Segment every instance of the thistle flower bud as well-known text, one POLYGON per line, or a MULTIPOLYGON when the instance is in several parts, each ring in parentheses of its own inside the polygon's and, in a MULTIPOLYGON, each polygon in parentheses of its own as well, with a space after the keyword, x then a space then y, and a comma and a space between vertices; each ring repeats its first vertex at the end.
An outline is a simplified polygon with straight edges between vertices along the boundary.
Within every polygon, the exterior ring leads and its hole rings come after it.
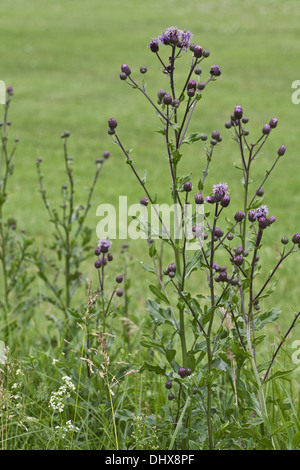
POLYGON ((221 238, 222 237, 224 233, 220 228, 216 227, 215 228, 213 232, 213 235, 218 238, 221 238))
POLYGON ((194 199, 195 199, 195 203, 198 204, 203 204, 204 202, 204 201, 203 197, 201 193, 196 193, 194 199))
POLYGON ((121 283, 123 280, 123 276, 121 275, 117 275, 115 279, 117 283, 121 283))
POLYGON ((269 225, 273 224, 276 220, 276 217, 275 216, 271 216, 267 218, 268 223, 269 225))
POLYGON ((209 204, 213 204, 217 202, 215 197, 211 196, 207 196, 206 198, 206 202, 211 203, 209 204))
POLYGON ((232 126, 232 121, 226 121, 225 123, 225 127, 226 129, 230 129, 232 126))
POLYGON ((203 70, 199 67, 195 67, 194 72, 196 75, 201 75, 202 71, 203 70))
POLYGON ((259 228, 263 230, 264 229, 269 225, 268 220, 264 217, 260 217, 258 220, 258 222, 259 228))
POLYGON ((123 291, 120 287, 116 292, 117 297, 122 297, 123 295, 123 291))
POLYGON ((180 376, 182 378, 184 378, 186 375, 186 369, 182 367, 178 370, 179 377, 180 376))
POLYGON ((210 70, 210 74, 213 76, 220 76, 221 74, 221 70, 219 66, 217 65, 213 65, 210 70))
POLYGON ((192 373, 192 369, 191 368, 187 368, 186 371, 186 376, 190 376, 192 373))
POLYGON ((296 233, 292 238, 292 242, 295 244, 299 244, 300 242, 300 233, 296 233))
POLYGON ((270 127, 272 128, 276 128, 278 123, 278 119, 276 118, 271 118, 271 120, 269 122, 270 127))
POLYGON ((170 400, 170 401, 175 399, 175 397, 173 393, 169 393, 168 396, 168 400, 170 400))
POLYGON ((219 140, 221 136, 220 137, 220 132, 218 130, 214 130, 212 133, 212 139, 215 139, 216 141, 220 141, 219 140))
POLYGON ((144 66, 144 65, 140 67, 140 72, 141 74, 145 74, 147 71, 148 70, 146 66, 144 66))
POLYGON ((131 73, 131 70, 129 66, 127 64, 123 64, 121 67, 121 71, 127 75, 128 77, 131 73))
POLYGON ((242 118, 243 114, 243 110, 241 106, 240 105, 236 105, 234 111, 233 115, 234 113, 234 118, 239 120, 240 119, 242 118))
POLYGON ((160 101, 161 100, 162 100, 164 96, 165 96, 167 92, 163 89, 159 89, 159 90, 157 94, 157 95, 160 101))
POLYGON ((195 80, 191 80, 188 82, 187 89, 194 89, 195 91, 197 84, 195 80))
POLYGON ((123 81, 127 79, 127 74, 125 72, 121 72, 119 76, 122 81, 123 79, 123 81))
POLYGON ((164 104, 169 105, 171 104, 173 100, 172 99, 171 95, 167 93, 166 93, 163 98, 163 100, 164 104))
POLYGON ((206 84, 202 81, 198 82, 197 86, 198 90, 203 90, 205 88, 206 84))
POLYGON ((176 265, 173 263, 172 263, 168 265, 168 269, 169 271, 173 271, 175 274, 176 270, 176 265))
POLYGON ((238 265, 236 266, 241 266, 243 263, 243 257, 239 255, 235 257, 233 261, 234 261, 234 264, 238 265))
POLYGON ((262 133, 265 135, 267 135, 271 132, 271 128, 269 124, 265 124, 262 129, 262 133))
POLYGON ((278 150, 278 154, 279 156, 283 156, 286 150, 286 148, 283 144, 278 150))
POLYGON ((239 211, 235 214, 234 219, 238 222, 242 222, 240 221, 244 220, 245 216, 245 213, 243 211, 239 211))
POLYGON ((143 196, 140 201, 140 204, 146 206, 148 205, 148 199, 144 196, 143 196))
POLYGON ((115 129, 117 127, 117 123, 116 119, 112 118, 111 118, 109 119, 108 120, 108 125, 110 129, 115 129))
POLYGON ((288 244, 289 240, 287 237, 282 237, 281 239, 281 243, 284 245, 288 244))
POLYGON ((220 203, 222 207, 227 207, 230 203, 230 197, 229 195, 225 195, 221 201, 220 203))
POLYGON ((152 39, 149 44, 148 47, 149 45, 150 50, 154 53, 158 52, 159 48, 159 44, 157 39, 152 39))
POLYGON ((261 187, 257 189, 256 194, 257 196, 262 197, 264 195, 264 191, 262 187, 261 187))
POLYGON ((196 58, 200 58, 201 57, 203 52, 203 48, 201 46, 197 45, 194 48, 194 55, 196 58))
POLYGON ((171 381, 167 381, 165 384, 165 386, 167 389, 171 389, 172 387, 172 382, 171 381))
POLYGON ((248 219, 250 222, 254 222, 256 219, 256 211, 254 210, 250 210, 248 213, 248 219))
POLYGON ((192 190, 192 183, 190 181, 186 181, 184 184, 184 188, 183 186, 184 191, 189 192, 192 190))
POLYGON ((203 57, 208 58, 210 55, 210 51, 206 49, 206 50, 203 51, 203 57))
POLYGON ((109 151, 105 151, 103 154, 104 159, 108 159, 110 155, 110 152, 109 151))

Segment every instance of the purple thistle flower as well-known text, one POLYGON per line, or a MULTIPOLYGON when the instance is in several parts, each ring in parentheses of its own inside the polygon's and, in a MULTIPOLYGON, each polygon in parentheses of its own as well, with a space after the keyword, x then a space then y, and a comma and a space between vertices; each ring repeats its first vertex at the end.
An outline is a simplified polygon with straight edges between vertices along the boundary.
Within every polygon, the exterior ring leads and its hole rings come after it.
POLYGON ((260 208, 256 209, 256 213, 255 218, 258 219, 261 217, 265 217, 267 216, 269 212, 267 207, 266 205, 262 205, 260 208))
POLYGON ((153 38, 150 42, 148 46, 153 53, 154 51, 154 53, 158 52, 159 48, 159 42, 157 38, 153 38))
POLYGON ((112 246, 112 242, 110 240, 106 239, 103 239, 98 241, 98 247, 100 248, 100 252, 103 253, 107 253, 111 247, 112 246))
POLYGON ((223 198, 227 195, 228 195, 228 185, 225 183, 221 183, 213 185, 213 192, 214 196, 217 201, 222 201, 223 198))
POLYGON ((210 70, 210 74, 213 76, 220 76, 221 74, 221 70, 219 66, 217 65, 213 65, 210 70))
POLYGON ((164 45, 177 45, 183 49, 184 51, 188 51, 190 40, 193 34, 188 30, 182 30, 174 26, 166 29, 157 39, 153 39, 150 43, 149 46, 152 51, 150 45, 152 45, 152 48, 158 47, 158 40, 164 45))

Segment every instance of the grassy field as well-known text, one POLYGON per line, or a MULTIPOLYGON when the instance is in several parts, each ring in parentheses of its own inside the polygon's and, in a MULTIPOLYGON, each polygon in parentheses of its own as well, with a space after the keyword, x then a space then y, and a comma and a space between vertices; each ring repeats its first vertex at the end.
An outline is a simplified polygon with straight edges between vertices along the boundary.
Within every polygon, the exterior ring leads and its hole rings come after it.
MULTIPOLYGON (((207 181, 207 188, 225 179, 230 188, 233 211, 241 209, 239 196, 240 176, 232 164, 239 159, 236 146, 224 126, 236 104, 241 104, 250 120, 248 125, 255 141, 262 127, 272 117, 277 117, 279 122, 256 165, 253 188, 257 186, 266 170, 270 168, 280 145, 286 145, 287 152, 266 184, 264 202, 277 220, 266 236, 264 276, 275 263, 277 249, 282 236, 290 237, 300 230, 298 211, 300 201, 299 180, 299 126, 300 106, 292 103, 292 82, 300 79, 299 42, 300 11, 298 1, 218 0, 204 1, 152 0, 151 4, 144 0, 85 0, 68 0, 48 2, 44 0, 3 0, 0 5, 0 42, 1 80, 15 89, 10 114, 11 123, 10 136, 19 138, 14 174, 9 183, 9 198, 5 211, 6 216, 13 215, 35 241, 37 248, 51 240, 52 227, 44 210, 39 191, 35 160, 41 156, 45 185, 51 200, 56 203, 61 186, 65 181, 61 132, 70 130, 69 152, 73 156, 78 202, 84 198, 94 172, 95 160, 108 150, 111 154, 103 169, 93 197, 93 206, 88 219, 96 246, 96 207, 103 202, 117 204, 119 195, 127 195, 130 203, 138 202, 143 194, 125 162, 123 156, 107 134, 107 119, 113 116, 118 120, 118 132, 128 147, 133 149, 132 157, 139 172, 148 171, 148 185, 161 201, 170 196, 170 183, 161 134, 153 132, 158 128, 157 118, 141 94, 122 83, 119 78, 121 64, 128 63, 136 77, 141 65, 149 67, 145 78, 148 93, 155 98, 158 89, 168 86, 153 55, 146 45, 170 25, 193 31, 193 39, 211 52, 204 72, 208 78, 209 66, 217 63, 222 69, 222 76, 208 88, 195 114, 191 131, 210 134, 213 129, 219 129, 223 137, 222 143, 216 150, 207 181)), ((300 309, 298 280, 300 271, 300 258, 295 256, 281 269, 280 282, 272 298, 272 304, 285 312, 278 322, 282 334, 290 324, 292 312, 300 309)), ((196 144, 188 147, 178 170, 184 174, 191 171, 196 184, 204 167, 205 157, 203 146, 196 144)), ((146 277, 137 264, 133 262, 131 288, 134 308, 144 312, 145 288, 146 277)), ((142 243, 131 243, 132 258, 148 261, 142 243)), ((93 261, 87 264, 88 276, 94 277, 93 261)), ((38 314, 33 324, 38 332, 40 318, 38 314)), ((299 338, 299 325, 293 333, 294 340, 299 338)), ((114 242, 117 250, 123 240, 114 242)))

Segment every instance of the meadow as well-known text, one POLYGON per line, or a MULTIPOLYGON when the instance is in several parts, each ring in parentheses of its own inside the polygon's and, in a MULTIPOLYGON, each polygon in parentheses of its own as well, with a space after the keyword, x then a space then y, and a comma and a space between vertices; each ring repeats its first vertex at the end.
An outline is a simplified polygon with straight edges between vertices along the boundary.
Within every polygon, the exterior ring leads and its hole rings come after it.
MULTIPOLYGON (((158 89, 168 87, 168 75, 162 76, 159 63, 147 44, 170 26, 191 30, 195 41, 211 52, 205 63, 206 74, 213 64, 219 64, 223 73, 207 89, 197 107, 189 132, 209 134, 219 128, 223 141, 216 147, 205 184, 209 188, 225 179, 230 189, 232 215, 241 208, 241 177, 235 167, 240 157, 234 140, 224 126, 235 106, 240 104, 249 119, 247 126, 254 141, 259 138, 262 126, 274 116, 278 122, 251 174, 255 189, 273 163, 279 147, 284 144, 287 149, 264 187, 264 202, 277 222, 264 234, 264 255, 259 278, 264 279, 278 260, 282 236, 290 238, 299 231, 299 105, 292 102, 292 83, 300 78, 298 25, 300 17, 298 2, 217 0, 196 2, 172 0, 147 2, 143 1, 65 0, 61 2, 2 0, 0 7, 0 34, 1 80, 13 89, 9 108, 8 145, 16 147, 13 172, 7 180, 7 198, 1 210, 1 223, 16 219, 18 236, 30 241, 22 273, 16 261, 11 261, 6 274, 14 286, 10 298, 6 300, 3 269, 0 276, 1 299, 1 362, 0 385, 2 449, 148 450, 257 449, 297 450, 300 442, 299 407, 299 372, 292 358, 299 335, 299 323, 294 326, 286 342, 284 337, 299 309, 299 285, 300 260, 298 255, 289 257, 276 273, 278 281, 270 297, 262 299, 263 310, 280 309, 282 313, 268 324, 259 344, 264 371, 281 341, 280 351, 271 371, 278 376, 266 386, 268 420, 254 397, 257 390, 249 372, 241 386, 241 407, 238 412, 233 404, 234 394, 222 375, 217 378, 220 388, 214 389, 214 445, 207 435, 204 399, 200 393, 193 399, 192 386, 205 385, 207 379, 194 369, 188 386, 177 375, 173 356, 167 365, 161 353, 175 355, 178 365, 181 360, 180 344, 169 337, 171 321, 157 321, 157 312, 149 309, 149 300, 163 301, 156 289, 149 289, 149 269, 141 269, 141 263, 151 264, 145 240, 113 240, 110 251, 113 256, 105 283, 108 290, 105 306, 97 297, 105 279, 95 267, 95 250, 98 242, 96 209, 102 202, 118 206, 119 195, 127 195, 129 204, 138 203, 144 194, 108 130, 108 118, 116 117, 120 134, 132 152, 135 168, 141 176, 147 169, 147 186, 162 202, 170 198, 170 180, 164 146, 157 117, 143 96, 119 79, 121 64, 129 64, 133 77, 140 77, 140 66, 148 66, 145 79, 147 93, 156 99, 158 89), (80 223, 79 205, 85 205, 96 170, 102 167, 93 190, 90 208, 84 221, 85 231, 70 248, 69 268, 76 271, 68 286, 64 285, 66 247, 57 235, 61 226, 69 234, 63 204, 67 199, 62 186, 73 182, 75 188, 72 224, 80 223), (62 216, 65 224, 60 226, 52 212, 52 222, 42 197, 40 182, 46 187, 47 201, 62 216), (181 394, 181 401, 168 398, 166 381, 171 379, 181 394), (105 308, 112 309, 108 320, 99 319, 105 308), (72 157, 72 174, 68 173, 66 155, 72 157), (120 283, 114 279, 121 274, 123 278, 120 283), (38 180, 39 167, 44 178, 38 180), (111 154, 101 162, 106 151, 111 154)), ((178 165, 179 174, 192 174, 192 183, 196 186, 205 165, 204 147, 196 143, 185 147, 185 155, 178 165)), ((191 292, 206 296, 206 286, 193 277, 191 292)), ((184 57, 178 61, 178 82, 184 80, 184 57)), ((11 244, 11 257, 23 244, 19 239, 11 244)), ((220 372, 225 369, 226 358, 221 355, 220 372)), ((207 351, 203 345, 197 350, 201 357, 207 351)), ((164 265, 174 260, 165 256, 164 265)))

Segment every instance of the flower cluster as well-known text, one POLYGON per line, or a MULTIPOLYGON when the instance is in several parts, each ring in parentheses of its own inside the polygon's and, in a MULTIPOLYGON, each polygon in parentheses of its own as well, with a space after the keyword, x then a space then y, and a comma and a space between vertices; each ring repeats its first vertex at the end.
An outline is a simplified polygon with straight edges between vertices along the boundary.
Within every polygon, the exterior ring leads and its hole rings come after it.
POLYGON ((159 43, 166 45, 175 45, 180 48, 181 48, 185 51, 189 49, 190 40, 193 36, 190 30, 184 30, 180 29, 175 26, 167 28, 158 38, 153 38, 150 42, 148 46, 152 52, 158 52, 159 48, 159 43))
POLYGON ((65 404, 65 399, 66 399, 70 396, 70 392, 75 390, 75 386, 72 382, 71 378, 67 376, 63 376, 62 379, 64 383, 58 390, 57 392, 52 392, 49 402, 49 407, 58 412, 61 413, 63 412, 65 404))

